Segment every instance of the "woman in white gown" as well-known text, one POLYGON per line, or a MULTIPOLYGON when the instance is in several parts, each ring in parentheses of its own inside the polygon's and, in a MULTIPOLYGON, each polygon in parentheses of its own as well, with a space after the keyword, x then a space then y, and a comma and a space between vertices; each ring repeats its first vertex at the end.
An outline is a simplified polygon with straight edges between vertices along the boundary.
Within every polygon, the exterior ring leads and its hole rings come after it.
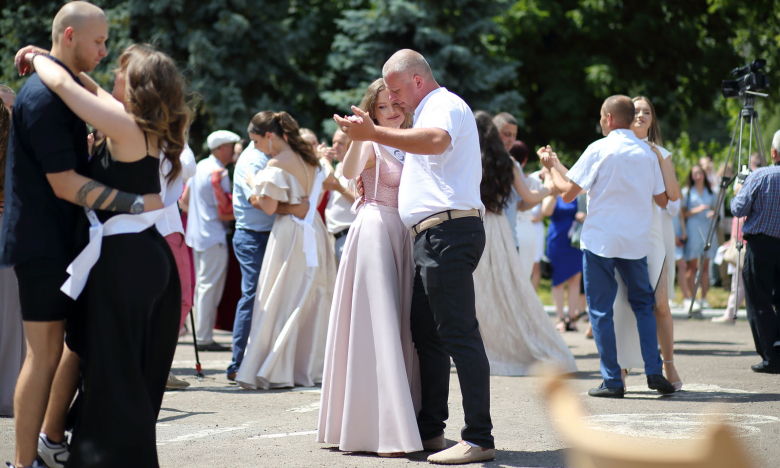
MULTIPOLYGON (((666 376, 678 391, 682 388, 682 383, 674 365, 673 348, 673 321, 669 304, 668 262, 673 264, 673 258, 667 259, 667 244, 670 240, 664 229, 663 213, 653 201, 653 218, 647 259, 649 277, 655 292, 656 303, 654 309, 657 326, 658 341, 661 348, 666 376)), ((658 158, 666 189, 666 194, 671 202, 680 199, 680 187, 675 175, 669 151, 658 145, 662 143, 660 130, 653 106, 646 97, 640 96, 633 99, 635 107, 635 119, 631 127, 637 137, 651 143, 651 147, 658 158)), ((644 368, 644 362, 641 355, 636 319, 628 302, 626 288, 618 274, 618 291, 614 308, 614 321, 618 358, 621 369, 644 368)))
MULTIPOLYGON (((399 150, 367 141, 353 143, 345 157, 343 171, 346 178, 353 179, 360 175, 363 183, 364 196, 346 240, 338 272, 330 316, 317 439, 321 443, 338 444, 341 451, 377 452, 380 456, 398 456, 423 449, 417 424, 413 393, 419 397, 419 373, 410 326, 411 302, 414 277, 413 242, 398 213, 398 193, 405 154, 399 150)), ((360 105, 378 125, 395 128, 410 128, 412 117, 391 101, 381 77, 370 85, 360 105)))
POLYGON ((297 204, 309 199, 310 209, 303 221, 291 215, 277 215, 271 233, 263 260, 253 312, 251 331, 243 360, 235 379, 242 387, 262 389, 314 385, 322 381, 327 326, 336 270, 333 248, 321 219, 316 212, 316 202, 322 189, 323 171, 311 146, 300 137, 298 124, 288 113, 263 111, 252 118, 248 131, 257 149, 273 156, 266 168, 256 174, 250 184, 261 208, 268 214, 274 213, 279 202, 297 204))
POLYGON ((492 374, 497 375, 528 375, 535 363, 553 364, 562 373, 576 372, 576 365, 573 356, 544 309, 528 277, 524 272, 515 249, 514 234, 502 212, 513 186, 522 200, 519 209, 528 210, 552 192, 546 186, 538 190, 529 190, 525 184, 521 172, 514 164, 502 144, 497 129, 488 114, 477 111, 475 116, 479 133, 483 167, 483 176, 480 188, 482 200, 486 208, 484 219, 486 238, 486 246, 474 276, 477 316, 492 374))
MULTIPOLYGON (((522 270, 523 275, 530 278, 535 260, 537 256, 537 239, 536 230, 533 223, 533 215, 531 210, 517 210, 516 215, 515 233, 516 237, 522 270)), ((521 172, 528 159, 529 152, 527 146, 522 141, 515 141, 509 151, 511 157, 513 157, 521 172)), ((539 190, 542 186, 541 182, 533 178, 524 176, 524 183, 532 190, 539 190)))

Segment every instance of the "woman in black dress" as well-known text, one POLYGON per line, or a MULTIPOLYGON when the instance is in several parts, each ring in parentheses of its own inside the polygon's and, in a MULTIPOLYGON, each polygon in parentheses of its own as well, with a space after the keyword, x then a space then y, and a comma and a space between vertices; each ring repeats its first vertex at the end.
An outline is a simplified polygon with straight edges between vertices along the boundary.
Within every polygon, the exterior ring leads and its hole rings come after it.
MULTIPOLYGON (((166 242, 156 229, 152 213, 147 215, 150 225, 140 232, 119 234, 103 238, 100 257, 92 269, 85 289, 79 298, 81 317, 69 324, 68 344, 81 356, 83 384, 67 467, 158 467, 155 426, 176 345, 180 310, 180 287, 174 258, 166 242)), ((159 193, 160 154, 173 165, 167 180, 173 180, 181 169, 179 157, 184 144, 184 132, 189 119, 181 78, 171 58, 147 45, 133 45, 123 51, 115 75, 114 93, 108 94, 83 73, 79 77, 83 88, 60 66, 43 56, 33 56, 34 66, 42 81, 80 117, 106 135, 106 139, 95 144, 90 164, 91 177, 96 181, 129 193, 159 193)), ((105 200, 107 210, 93 212, 102 224, 119 214, 110 211, 111 205, 134 204, 140 202, 116 198, 105 200)), ((84 190, 104 190, 100 183, 84 190)), ((112 221, 126 224, 127 218, 112 221)))

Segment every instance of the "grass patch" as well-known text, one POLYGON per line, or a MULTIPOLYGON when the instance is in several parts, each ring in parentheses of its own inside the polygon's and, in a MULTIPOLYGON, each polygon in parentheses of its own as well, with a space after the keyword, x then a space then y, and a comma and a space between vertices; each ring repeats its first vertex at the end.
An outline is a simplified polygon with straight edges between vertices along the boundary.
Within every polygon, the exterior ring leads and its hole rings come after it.
MULTIPOLYGON (((729 280, 723 282, 729 286, 727 289, 720 287, 710 287, 707 294, 707 300, 713 308, 725 309, 727 305, 731 281, 729 280)), ((551 280, 542 278, 537 293, 543 305, 554 305, 551 292, 551 280)), ((675 302, 682 304, 683 296, 678 285, 675 283, 675 302)), ((701 290, 699 290, 699 297, 701 294, 701 290)))

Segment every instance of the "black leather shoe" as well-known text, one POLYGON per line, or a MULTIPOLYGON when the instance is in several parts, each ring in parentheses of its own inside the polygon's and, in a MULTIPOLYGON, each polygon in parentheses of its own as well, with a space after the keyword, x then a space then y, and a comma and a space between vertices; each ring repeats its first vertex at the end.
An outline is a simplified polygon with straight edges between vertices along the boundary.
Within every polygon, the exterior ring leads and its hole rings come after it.
POLYGON ((675 388, 666 378, 661 375, 647 375, 647 383, 649 388, 657 391, 661 394, 671 394, 675 392, 675 388))
POLYGON ((775 366, 771 366, 765 361, 764 361, 756 365, 751 366, 751 368, 754 372, 761 373, 776 374, 780 374, 780 367, 775 366))
POLYGON ((591 389, 588 391, 588 395, 593 397, 612 398, 623 398, 625 393, 624 387, 606 387, 604 382, 602 381, 601 385, 597 388, 591 389))
POLYGON ((224 346, 216 342, 204 345, 198 344, 196 349, 200 352, 217 352, 232 351, 233 348, 224 346))

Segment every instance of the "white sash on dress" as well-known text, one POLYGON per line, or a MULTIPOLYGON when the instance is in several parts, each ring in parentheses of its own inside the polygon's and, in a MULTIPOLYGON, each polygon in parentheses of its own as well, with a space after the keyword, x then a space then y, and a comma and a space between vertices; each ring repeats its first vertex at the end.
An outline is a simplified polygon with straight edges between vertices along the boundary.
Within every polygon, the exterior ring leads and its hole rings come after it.
POLYGON ((164 209, 157 210, 137 215, 123 214, 112 217, 104 224, 100 222, 95 212, 85 207, 86 214, 90 223, 88 244, 67 268, 67 273, 71 275, 61 287, 61 291, 73 299, 77 299, 85 287, 90 272, 100 257, 103 237, 120 234, 139 233, 154 225, 165 213, 164 209))
POLYGON ((310 207, 305 218, 302 220, 290 214, 291 219, 303 228, 303 250, 306 257, 307 267, 319 267, 318 261, 316 235, 312 224, 315 217, 317 205, 316 200, 318 200, 322 187, 322 183, 323 171, 316 171, 315 179, 311 194, 309 195, 310 207), (310 201, 315 199, 315 203, 310 201))

